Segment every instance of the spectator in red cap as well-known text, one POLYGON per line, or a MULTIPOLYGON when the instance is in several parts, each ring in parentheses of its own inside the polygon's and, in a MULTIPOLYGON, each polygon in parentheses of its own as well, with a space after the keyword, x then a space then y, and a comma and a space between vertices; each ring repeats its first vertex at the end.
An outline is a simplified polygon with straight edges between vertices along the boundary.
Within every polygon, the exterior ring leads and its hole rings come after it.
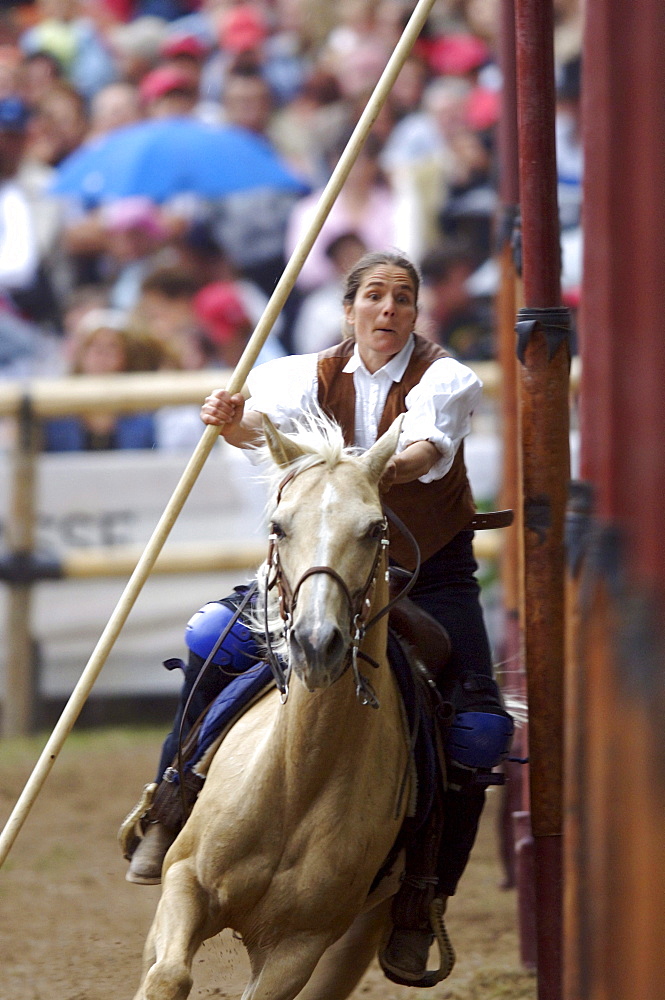
POLYGON ((173 34, 166 37, 161 47, 161 56, 170 60, 190 60, 198 62, 206 57, 210 51, 210 46, 198 36, 194 34, 173 34))
POLYGON ((156 68, 146 75, 140 85, 140 95, 147 117, 156 118, 180 115, 190 115, 195 109, 198 98, 198 82, 195 74, 186 69, 171 65, 164 65, 156 68))
POLYGON ((268 37, 268 26, 260 11, 250 4, 229 7, 219 18, 217 29, 217 48, 204 67, 202 75, 201 91, 208 99, 220 102, 225 100, 229 77, 237 71, 262 76, 266 58, 265 44, 268 37))
POLYGON ((202 73, 212 51, 212 45, 197 34, 173 30, 166 38, 161 47, 160 67, 166 67, 187 74, 196 90, 197 104, 194 110, 196 117, 213 124, 220 120, 221 115, 218 101, 211 98, 205 91, 202 81, 202 73))
POLYGON ((424 43, 425 56, 434 75, 456 77, 468 81, 472 88, 467 101, 466 116, 467 124, 475 131, 482 133, 492 128, 498 120, 500 99, 500 78, 490 46, 486 40, 470 33, 452 33, 424 43))
POLYGON ((259 9, 251 4, 243 4, 238 6, 231 7, 222 18, 220 23, 219 38, 221 49, 236 55, 260 50, 268 35, 268 27, 259 9))
MULTIPOLYGON (((231 281, 219 281, 207 285, 196 294, 193 300, 194 313, 201 326, 215 346, 219 363, 224 367, 235 368, 252 334, 254 325, 249 315, 249 311, 240 285, 231 281)), ((284 353, 274 335, 270 333, 257 360, 261 364, 265 359, 283 356, 284 353)))
POLYGON ((449 34, 437 38, 427 46, 427 56, 432 70, 439 75, 465 76, 479 69, 491 59, 491 51, 483 40, 471 34, 449 34))
POLYGON ((220 17, 217 28, 217 51, 208 59, 203 74, 202 93, 209 99, 224 100, 229 75, 238 72, 253 72, 261 74, 269 86, 277 105, 289 104, 301 91, 310 65, 305 34, 293 21, 292 12, 287 16, 278 11, 272 12, 270 21, 258 5, 246 3, 229 7, 220 17))
POLYGON ((241 299, 232 282, 219 282, 204 287, 194 298, 194 312, 206 332, 216 346, 219 359, 224 366, 232 367, 236 365, 251 334, 251 324, 241 299))

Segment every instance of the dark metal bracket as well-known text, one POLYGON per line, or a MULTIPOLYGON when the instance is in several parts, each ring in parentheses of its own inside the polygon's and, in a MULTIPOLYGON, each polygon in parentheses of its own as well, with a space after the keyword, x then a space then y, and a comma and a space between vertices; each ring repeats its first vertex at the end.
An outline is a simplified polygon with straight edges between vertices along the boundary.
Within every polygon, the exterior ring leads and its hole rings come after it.
POLYGON ((521 363, 525 364, 525 353, 528 342, 537 329, 544 333, 548 348, 548 358, 550 362, 563 342, 568 342, 570 347, 571 333, 571 315, 568 307, 550 307, 548 308, 523 308, 518 311, 515 329, 517 336, 517 356, 521 363))

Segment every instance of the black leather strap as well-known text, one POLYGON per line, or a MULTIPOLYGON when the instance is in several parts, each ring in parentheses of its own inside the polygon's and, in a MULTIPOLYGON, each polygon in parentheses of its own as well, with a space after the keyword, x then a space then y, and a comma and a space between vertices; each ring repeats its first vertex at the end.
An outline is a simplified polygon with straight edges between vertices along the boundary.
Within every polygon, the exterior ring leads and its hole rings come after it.
POLYGON ((499 528, 510 526, 514 520, 514 511, 511 509, 487 512, 477 512, 466 526, 467 530, 477 530, 499 528))

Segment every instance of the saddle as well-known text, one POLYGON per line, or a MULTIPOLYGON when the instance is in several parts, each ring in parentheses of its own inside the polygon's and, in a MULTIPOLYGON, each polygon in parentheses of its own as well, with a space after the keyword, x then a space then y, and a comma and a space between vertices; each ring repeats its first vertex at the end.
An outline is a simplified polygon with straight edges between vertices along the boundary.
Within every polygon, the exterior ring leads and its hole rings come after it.
MULTIPOLYGON (((450 657, 452 649, 450 638, 445 628, 435 619, 407 597, 398 599, 389 612, 389 627, 413 652, 431 674, 435 677, 444 669, 450 657)), ((391 599, 399 594, 401 587, 398 579, 391 571, 390 584, 390 595, 391 599)))

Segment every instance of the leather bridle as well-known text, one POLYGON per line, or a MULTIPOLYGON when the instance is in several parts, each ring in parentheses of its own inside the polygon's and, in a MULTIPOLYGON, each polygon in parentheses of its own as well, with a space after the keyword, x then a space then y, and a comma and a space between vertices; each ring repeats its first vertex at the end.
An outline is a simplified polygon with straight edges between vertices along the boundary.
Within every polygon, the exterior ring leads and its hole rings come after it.
MULTIPOLYGON (((338 585, 345 599, 349 615, 349 629, 351 637, 350 651, 343 672, 352 667, 356 684, 356 693, 362 704, 378 708, 379 702, 368 679, 361 674, 357 660, 361 658, 376 668, 378 664, 359 649, 368 630, 390 611, 396 601, 407 594, 415 583, 420 564, 420 553, 415 539, 395 514, 384 507, 384 515, 373 561, 365 582, 354 597, 346 582, 336 570, 326 565, 317 565, 306 569, 293 589, 284 573, 279 556, 279 536, 274 532, 269 535, 269 544, 264 599, 265 630, 268 658, 283 703, 288 699, 291 666, 285 671, 279 659, 272 649, 267 618, 268 594, 271 589, 277 588, 280 615, 284 623, 284 637, 287 638, 302 585, 310 577, 322 574, 330 576, 338 585), (404 588, 368 621, 371 604, 371 595, 382 556, 389 546, 388 519, 394 522, 413 544, 416 552, 416 569, 404 588)), ((280 483, 277 492, 276 507, 280 503, 283 490, 295 477, 299 470, 291 470, 280 483)))

